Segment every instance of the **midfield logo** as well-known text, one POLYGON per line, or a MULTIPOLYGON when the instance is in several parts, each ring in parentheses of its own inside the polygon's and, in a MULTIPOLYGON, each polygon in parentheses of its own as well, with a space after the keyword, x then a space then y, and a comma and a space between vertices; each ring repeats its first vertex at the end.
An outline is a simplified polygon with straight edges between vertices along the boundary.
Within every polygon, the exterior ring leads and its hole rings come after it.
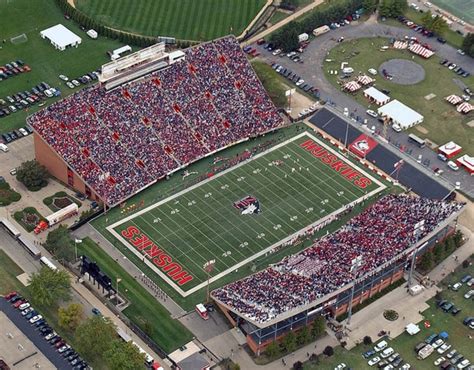
POLYGON ((242 215, 249 214, 257 214, 261 212, 260 204, 258 199, 254 197, 249 195, 242 199, 233 203, 233 206, 238 209, 241 213, 242 215))

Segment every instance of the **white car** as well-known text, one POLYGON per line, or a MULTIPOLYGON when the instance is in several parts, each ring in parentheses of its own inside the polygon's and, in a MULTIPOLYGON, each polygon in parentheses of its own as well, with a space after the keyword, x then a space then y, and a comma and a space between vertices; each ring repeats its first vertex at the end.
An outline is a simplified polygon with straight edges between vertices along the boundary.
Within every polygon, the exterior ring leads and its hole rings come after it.
POLYGON ((408 363, 406 363, 399 369, 403 370, 407 370, 411 368, 411 365, 408 363))
POLYGON ((42 319, 43 318, 42 315, 37 315, 33 317, 28 321, 32 324, 42 319))
POLYGON ((463 369, 469 366, 470 365, 470 361, 468 359, 464 359, 463 361, 458 364, 457 363, 457 368, 459 369, 463 369))
POLYGON ((392 128, 395 132, 401 132, 402 130, 402 129, 398 124, 395 123, 391 126, 392 128))
POLYGON ((380 363, 380 357, 377 356, 373 358, 368 361, 368 365, 371 366, 372 366, 378 363, 379 361, 380 363))
POLYGON ((452 70, 457 67, 457 65, 453 63, 454 64, 449 65, 448 69, 451 70, 452 70))
POLYGON ((57 337, 57 333, 55 332, 53 332, 49 334, 44 337, 45 340, 48 341, 55 337, 56 335, 57 337))
POLYGON ((295 53, 297 52, 293 51, 289 53, 288 52, 287 57, 290 58, 295 55, 297 54, 295 53))
POLYGON ((462 49, 458 49, 457 52, 457 53, 461 55, 465 55, 465 53, 462 49))
POLYGON ((374 118, 377 118, 378 116, 378 115, 375 111, 371 110, 367 110, 366 113, 370 116, 374 118))
POLYGON ((69 80, 67 76, 61 74, 60 76, 59 74, 59 78, 64 81, 68 81, 69 80))
POLYGON ((340 363, 342 364, 338 364, 334 369, 335 370, 342 370, 346 368, 346 364, 344 363, 340 363))
POLYGON ((74 79, 74 80, 71 81, 74 86, 79 87, 80 86, 80 82, 74 79))
POLYGON ((72 82, 68 81, 67 83, 66 81, 66 84, 69 88, 74 89, 75 87, 75 86, 72 82))
POLYGON ((28 308, 22 311, 21 314, 23 316, 25 316, 30 312, 34 310, 33 307, 28 307, 28 308))
POLYGON ((277 49, 271 53, 273 54, 271 55, 276 56, 281 53, 281 49, 277 49))
POLYGON ((439 354, 443 354, 444 353, 451 348, 451 345, 446 343, 445 343, 437 349, 437 351, 439 354))
POLYGON ((392 347, 390 347, 386 349, 381 352, 381 357, 385 359, 386 358, 387 358, 393 354, 394 354, 394 351, 392 347))
POLYGON ((13 113, 17 111, 17 108, 15 106, 11 105, 10 104, 9 108, 12 113, 13 111, 13 113))
POLYGON ((17 308, 21 311, 24 310, 29 307, 30 307, 30 304, 27 302, 22 304, 17 308))
POLYGON ((434 349, 436 349, 444 344, 444 341, 441 339, 436 340, 434 343, 431 344, 434 349))
POLYGON ((58 349, 59 354, 60 353, 61 353, 65 352, 67 349, 72 348, 68 345, 65 345, 61 347, 58 349))
POLYGON ((23 136, 27 136, 28 134, 28 132, 23 128, 19 128, 20 134, 21 132, 23 136))
POLYGON ((470 291, 464 294, 464 298, 469 299, 474 295, 474 290, 470 290, 470 291))
POLYGON ((296 86, 301 86, 305 81, 302 79, 300 79, 300 80, 296 82, 296 86))
POLYGON ((474 285, 474 278, 472 278, 468 281, 470 282, 467 282, 467 286, 469 286, 470 287, 474 285))
POLYGON ((436 366, 440 365, 444 360, 445 362, 445 357, 440 357, 434 361, 434 365, 436 366))
POLYGON ((455 171, 459 170, 459 169, 458 165, 454 162, 453 161, 449 161, 447 164, 449 168, 450 168, 455 171))

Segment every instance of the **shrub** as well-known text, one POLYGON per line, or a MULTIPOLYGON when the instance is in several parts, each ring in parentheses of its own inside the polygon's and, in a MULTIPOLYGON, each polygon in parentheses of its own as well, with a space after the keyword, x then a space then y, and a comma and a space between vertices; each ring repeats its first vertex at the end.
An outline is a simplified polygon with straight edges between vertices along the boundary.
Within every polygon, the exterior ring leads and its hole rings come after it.
POLYGON ((334 354, 334 350, 332 346, 326 346, 323 352, 323 354, 329 357, 333 355, 334 354))
POLYGON ((363 340, 363 344, 366 345, 371 345, 373 342, 370 336, 364 336, 363 340))

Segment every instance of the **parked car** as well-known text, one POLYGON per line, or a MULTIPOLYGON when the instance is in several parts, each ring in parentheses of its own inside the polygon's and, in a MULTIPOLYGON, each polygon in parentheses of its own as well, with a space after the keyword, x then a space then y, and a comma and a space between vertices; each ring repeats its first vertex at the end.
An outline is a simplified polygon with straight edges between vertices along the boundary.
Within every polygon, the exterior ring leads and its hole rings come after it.
POLYGON ((370 116, 374 118, 377 118, 378 116, 378 115, 375 111, 371 110, 367 110, 366 113, 370 116))
POLYGON ((380 357, 377 356, 373 358, 368 361, 368 365, 371 366, 372 366, 378 363, 379 361, 380 363, 380 357))

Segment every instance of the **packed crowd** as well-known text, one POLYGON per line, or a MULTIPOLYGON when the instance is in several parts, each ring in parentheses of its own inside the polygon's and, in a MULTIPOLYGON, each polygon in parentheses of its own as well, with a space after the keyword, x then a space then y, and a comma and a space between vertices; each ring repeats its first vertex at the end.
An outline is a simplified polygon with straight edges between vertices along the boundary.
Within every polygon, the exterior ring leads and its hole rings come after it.
POLYGON ((165 176, 171 172, 210 153, 246 138, 256 136, 278 127, 282 124, 282 119, 253 71, 234 37, 228 37, 187 49, 185 60, 172 65, 166 69, 152 73, 143 80, 132 82, 107 93, 100 85, 85 89, 31 116, 29 122, 39 134, 93 190, 110 205, 118 203, 156 180, 165 176))
POLYGON ((355 279, 362 277, 393 259, 401 258, 401 254, 416 242, 417 237, 421 238, 431 232, 443 221, 463 206, 460 204, 401 195, 387 195, 350 221, 342 228, 335 233, 315 242, 312 246, 297 254, 289 256, 267 269, 213 291, 212 296, 252 320, 259 322, 265 322, 273 319, 279 315, 314 301, 341 288, 355 279), (420 234, 415 235, 415 226, 424 219, 423 229, 416 228, 420 234))

